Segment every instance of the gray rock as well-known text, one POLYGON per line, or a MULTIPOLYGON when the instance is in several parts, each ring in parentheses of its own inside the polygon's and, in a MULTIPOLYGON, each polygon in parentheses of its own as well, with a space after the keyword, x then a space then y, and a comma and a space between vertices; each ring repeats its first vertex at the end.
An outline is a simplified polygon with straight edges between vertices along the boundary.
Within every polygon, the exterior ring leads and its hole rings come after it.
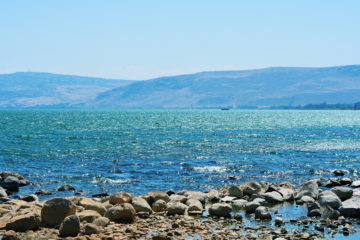
POLYGON ((34 202, 32 201, 38 202, 39 200, 39 199, 36 195, 32 194, 33 195, 29 195, 21 196, 20 195, 19 200, 22 200, 28 202, 34 202))
POLYGON ((34 193, 37 195, 51 195, 52 193, 44 189, 40 189, 34 193))
POLYGON ((92 210, 85 210, 80 212, 79 211, 78 215, 80 219, 81 222, 86 222, 91 223, 96 219, 102 216, 96 211, 92 210))
POLYGON ((58 186, 57 191, 75 191, 75 188, 71 185, 64 185, 59 187, 58 186))
POLYGON ((170 200, 169 196, 166 192, 156 191, 152 191, 147 194, 151 199, 151 203, 156 202, 158 200, 162 200, 166 202, 169 202, 170 200))
POLYGON ((179 202, 184 203, 189 199, 183 195, 173 194, 174 195, 170 195, 170 201, 175 202, 179 202))
POLYGON ((345 175, 345 171, 341 170, 335 170, 331 173, 333 173, 333 175, 338 176, 344 176, 345 175))
POLYGON ((303 204, 314 203, 315 201, 316 200, 309 196, 303 196, 295 202, 298 204, 303 204))
POLYGON ((263 195, 265 199, 268 203, 275 204, 276 204, 284 202, 284 199, 280 193, 275 191, 271 191, 273 192, 268 192, 264 194, 263 195))
POLYGON ((279 192, 282 196, 284 201, 290 201, 294 200, 294 193, 295 193, 293 189, 285 187, 281 187, 276 191, 279 192))
POLYGON ((187 209, 187 206, 185 204, 178 202, 169 202, 167 205, 167 214, 170 215, 184 215, 187 209))
POLYGON ((326 207, 328 208, 324 208, 321 216, 322 218, 327 219, 337 220, 339 218, 340 214, 341 213, 337 210, 332 209, 331 207, 326 207))
POLYGON ((133 206, 129 203, 121 203, 109 209, 105 212, 105 217, 109 218, 111 221, 120 222, 118 221, 130 222, 134 221, 136 215, 136 211, 133 206))
POLYGON ((70 215, 65 218, 61 224, 59 230, 59 235, 62 237, 73 237, 78 235, 80 231, 80 221, 78 216, 74 215, 70 215))
POLYGON ((317 180, 311 180, 306 182, 301 186, 300 190, 295 193, 295 199, 300 199, 304 196, 309 196, 313 198, 313 199, 317 199, 317 198, 319 194, 319 190, 317 182, 317 180))
POLYGON ((88 223, 84 225, 84 233, 85 235, 98 234, 100 231, 97 225, 90 223, 88 223))
POLYGON ((323 214, 321 214, 321 210, 319 209, 312 209, 314 210, 309 211, 307 215, 309 217, 319 217, 323 214))
POLYGON ((243 192, 240 188, 239 186, 233 185, 229 187, 228 191, 230 196, 238 198, 242 198, 243 196, 243 192))
POLYGON ((347 187, 335 187, 330 190, 335 193, 342 201, 344 201, 352 197, 353 193, 353 190, 351 188, 347 187))
POLYGON ((252 181, 248 181, 241 185, 240 187, 242 190, 244 195, 248 195, 251 196, 253 194, 258 193, 265 192, 265 188, 264 184, 258 183, 260 182, 252 181))
POLYGON ((237 199, 239 200, 235 200, 232 202, 232 206, 234 210, 241 210, 245 209, 246 202, 247 203, 249 202, 243 199, 237 199))
POLYGON ((351 187, 358 188, 360 188, 360 180, 355 180, 357 181, 353 181, 351 185, 351 187))
POLYGON ((167 203, 163 200, 159 199, 161 200, 158 200, 152 204, 152 210, 155 212, 162 212, 167 210, 167 203))
POLYGON ((210 215, 220 217, 229 217, 232 210, 232 209, 231 205, 224 203, 216 203, 212 205, 211 206, 208 211, 210 215))
POLYGON ((259 202, 257 201, 252 201, 245 204, 245 210, 247 214, 249 214, 254 213, 256 209, 260 206, 261 206, 259 202))
POLYGON ((334 192, 330 191, 325 191, 321 193, 320 192, 319 198, 319 202, 321 206, 328 207, 328 206, 335 210, 340 208, 339 207, 343 204, 342 203, 340 199, 334 192))
POLYGON ((257 219, 261 219, 265 220, 267 219, 269 219, 267 220, 272 219, 271 213, 270 212, 268 208, 263 206, 258 206, 260 207, 256 208, 255 212, 255 216, 257 219))
POLYGON ((125 192, 117 192, 113 194, 112 194, 109 199, 109 203, 114 205, 117 204, 126 203, 130 203, 132 199, 132 196, 129 194, 125 192))
POLYGON ((343 202, 341 207, 339 208, 341 215, 345 216, 346 217, 360 218, 360 196, 358 195, 353 195, 351 198, 343 202))
POLYGON ((274 222, 276 226, 281 226, 285 224, 284 220, 282 218, 278 217, 276 217, 275 220, 275 222, 274 222))
POLYGON ((0 188, 0 197, 4 197, 5 198, 8 196, 5 189, 1 187, 0 188))
POLYGON ((222 202, 230 203, 234 201, 234 200, 238 198, 231 196, 226 196, 220 199, 221 203, 222 202))
POLYGON ((339 179, 341 180, 339 181, 341 185, 351 185, 352 184, 352 180, 349 178, 341 178, 343 179, 339 179))
POLYGON ((321 215, 321 210, 320 210, 321 208, 319 203, 317 202, 311 202, 313 203, 308 203, 306 204, 308 212, 307 215, 310 217, 320 217, 321 215))
POLYGON ((110 223, 110 220, 108 218, 104 217, 100 217, 96 219, 95 219, 93 223, 94 224, 98 226, 105 227, 110 223))
POLYGON ((44 203, 42 208, 41 211, 41 217, 43 222, 50 226, 56 226, 61 224, 65 217, 75 214, 76 210, 76 208, 75 204, 71 201, 67 199, 63 198, 55 198, 48 200, 44 203))
POLYGON ((187 200, 186 204, 188 207, 188 213, 191 214, 201 214, 203 211, 203 206, 201 202, 199 200, 195 199, 191 199, 187 200))
POLYGON ((151 213, 153 212, 151 207, 145 199, 141 197, 136 197, 132 199, 132 204, 136 211, 137 212, 144 212, 151 213))
POLYGON ((185 196, 189 199, 196 199, 203 203, 205 203, 207 196, 207 194, 202 192, 190 191, 183 191, 185 192, 181 192, 178 194, 183 193, 181 194, 185 196))
POLYGON ((206 195, 206 198, 211 202, 216 202, 220 200, 220 195, 218 191, 214 190, 210 190, 206 195))
POLYGON ((16 216, 10 219, 6 224, 5 229, 9 230, 13 230, 19 232, 23 232, 29 230, 35 230, 39 228, 41 223, 41 219, 39 214, 34 212, 31 212, 24 215, 22 215, 16 216))
POLYGON ((2 187, 11 192, 17 192, 19 189, 19 179, 17 177, 13 176, 8 176, 3 180, 2 180, 0 184, 1 186, 2 187))

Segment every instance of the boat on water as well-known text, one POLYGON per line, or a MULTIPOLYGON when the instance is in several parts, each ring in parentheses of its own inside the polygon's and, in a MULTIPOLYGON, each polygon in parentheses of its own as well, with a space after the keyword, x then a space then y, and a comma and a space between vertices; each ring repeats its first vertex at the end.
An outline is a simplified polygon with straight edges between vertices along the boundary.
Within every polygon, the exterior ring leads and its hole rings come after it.
POLYGON ((223 107, 223 108, 220 109, 222 110, 229 110, 231 109, 227 107, 223 107))

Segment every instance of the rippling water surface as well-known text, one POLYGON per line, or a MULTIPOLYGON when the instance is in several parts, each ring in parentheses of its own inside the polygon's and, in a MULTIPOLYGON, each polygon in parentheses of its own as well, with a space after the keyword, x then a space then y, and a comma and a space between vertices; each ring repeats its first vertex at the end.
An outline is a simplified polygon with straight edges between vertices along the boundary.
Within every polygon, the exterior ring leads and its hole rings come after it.
POLYGON ((332 169, 347 169, 351 175, 358 176, 360 167, 360 111, 242 111, 238 110, 226 111, 215 110, 127 111, 65 111, 25 110, 23 111, 0 111, 0 171, 16 171, 40 186, 31 186, 23 188, 21 193, 31 193, 40 188, 52 190, 65 183, 71 184, 89 194, 122 190, 137 194, 142 194, 151 190, 180 190, 184 189, 201 190, 242 182, 249 179, 262 180, 299 182, 307 178, 329 176, 332 169), (229 180, 229 176, 236 176, 237 180, 229 180))

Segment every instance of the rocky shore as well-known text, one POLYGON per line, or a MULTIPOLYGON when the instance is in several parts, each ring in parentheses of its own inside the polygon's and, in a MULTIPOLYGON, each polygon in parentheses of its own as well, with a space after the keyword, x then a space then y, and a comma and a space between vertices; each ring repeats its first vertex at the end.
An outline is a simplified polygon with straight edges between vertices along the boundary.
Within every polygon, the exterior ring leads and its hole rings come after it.
MULTIPOLYGON (((76 196, 60 198, 52 198, 46 201, 39 201, 38 195, 50 193, 43 189, 38 190, 36 194, 20 197, 14 199, 11 194, 18 191, 20 187, 30 184, 24 177, 16 173, 0 172, 0 239, 6 240, 15 239, 115 239, 152 239, 157 240, 190 239, 320 239, 335 236, 352 236, 357 233, 360 216, 360 180, 347 178, 342 170, 336 170, 332 179, 313 179, 305 181, 301 186, 295 186, 288 182, 277 183, 249 181, 238 185, 231 185, 221 189, 205 192, 185 191, 175 192, 170 190, 166 192, 153 191, 141 196, 134 196, 122 191, 90 197, 76 196), (283 216, 283 209, 288 207, 305 209, 303 216, 283 216)), ((65 191, 74 190, 71 185, 59 186, 59 191, 65 191)))

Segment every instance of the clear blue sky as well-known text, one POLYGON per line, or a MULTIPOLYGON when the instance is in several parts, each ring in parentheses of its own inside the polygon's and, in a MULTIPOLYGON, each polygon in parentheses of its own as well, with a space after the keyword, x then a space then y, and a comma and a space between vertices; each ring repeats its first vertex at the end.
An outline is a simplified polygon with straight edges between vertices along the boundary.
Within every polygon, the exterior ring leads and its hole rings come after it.
POLYGON ((36 71, 127 79, 145 79, 160 76, 211 70, 225 70, 257 68, 273 66, 324 66, 360 64, 360 0, 304 0, 298 1, 282 0, 217 0, 180 0, 176 1, 140 0, 117 1, 65 0, 58 1, 40 0, 0 0, 0 73, 31 70, 36 71))

